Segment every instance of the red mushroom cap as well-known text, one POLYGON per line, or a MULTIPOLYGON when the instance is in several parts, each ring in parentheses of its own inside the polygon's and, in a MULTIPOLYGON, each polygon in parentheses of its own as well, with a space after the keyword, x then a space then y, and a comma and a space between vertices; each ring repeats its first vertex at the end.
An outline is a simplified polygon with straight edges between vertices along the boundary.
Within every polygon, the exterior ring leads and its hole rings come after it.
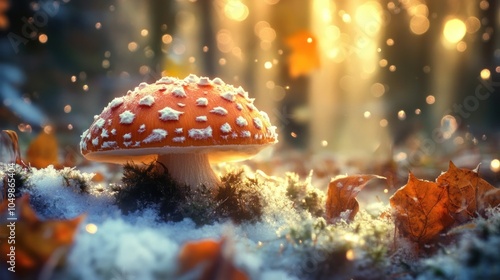
POLYGON ((83 133, 80 144, 82 154, 90 160, 120 163, 131 161, 148 163, 155 160, 158 155, 180 153, 207 153, 212 161, 229 161, 245 159, 255 154, 263 148, 277 142, 276 127, 271 125, 267 114, 259 110, 253 105, 253 101, 241 87, 236 88, 223 82, 220 78, 211 79, 190 75, 183 80, 170 77, 164 77, 152 84, 141 83, 134 91, 130 91, 124 96, 113 99, 95 119, 90 128, 83 133))

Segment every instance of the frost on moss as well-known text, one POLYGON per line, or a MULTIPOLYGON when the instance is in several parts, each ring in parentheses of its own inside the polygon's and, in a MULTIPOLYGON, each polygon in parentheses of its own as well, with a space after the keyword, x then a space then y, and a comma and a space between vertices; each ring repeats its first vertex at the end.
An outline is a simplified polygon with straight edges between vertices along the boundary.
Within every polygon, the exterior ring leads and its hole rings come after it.
POLYGON ((324 215, 325 196, 323 192, 313 187, 310 182, 311 174, 306 181, 301 182, 298 175, 294 173, 287 173, 286 176, 287 196, 294 204, 296 208, 306 210, 312 215, 316 217, 320 217, 324 215))
POLYGON ((438 254, 430 258, 423 260, 418 268, 418 279, 500 279, 500 208, 489 209, 486 214, 486 219, 482 218, 477 218, 466 226, 462 226, 451 231, 448 236, 457 240, 450 246, 446 247, 438 254))
POLYGON ((292 244, 295 251, 302 255, 300 263, 296 264, 303 279, 347 279, 351 278, 368 279, 383 278, 389 267, 388 256, 388 251, 391 246, 394 227, 390 221, 373 217, 364 211, 360 211, 353 222, 349 223, 342 221, 330 225, 322 218, 312 218, 300 224, 290 226, 289 232, 286 236, 287 240, 292 244))

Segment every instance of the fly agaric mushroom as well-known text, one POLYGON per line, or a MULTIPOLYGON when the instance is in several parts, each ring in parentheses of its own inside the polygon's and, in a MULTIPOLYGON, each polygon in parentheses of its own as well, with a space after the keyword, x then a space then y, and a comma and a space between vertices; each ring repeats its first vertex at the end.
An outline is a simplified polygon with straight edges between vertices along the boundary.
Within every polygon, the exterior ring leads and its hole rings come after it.
POLYGON ((116 163, 134 162, 139 163, 149 163, 154 161, 166 167, 173 179, 180 183, 195 187, 201 184, 213 188, 220 181, 211 168, 210 162, 234 161, 246 159, 254 155, 264 148, 277 142, 276 127, 271 125, 267 114, 257 109, 253 103, 254 99, 248 97, 248 93, 240 87, 236 88, 223 82, 220 78, 211 79, 190 75, 183 80, 170 77, 164 77, 152 84, 142 83, 132 91, 128 91, 127 95, 113 99, 104 109, 101 114, 95 116, 93 124, 82 134, 80 144, 81 152, 88 160, 116 163))

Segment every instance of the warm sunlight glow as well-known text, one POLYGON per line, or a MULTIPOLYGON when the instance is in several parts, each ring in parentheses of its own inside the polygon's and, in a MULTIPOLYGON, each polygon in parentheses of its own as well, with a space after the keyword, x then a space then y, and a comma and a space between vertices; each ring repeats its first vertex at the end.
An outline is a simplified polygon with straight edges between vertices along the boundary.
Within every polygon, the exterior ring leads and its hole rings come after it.
POLYGON ((444 28, 443 33, 444 38, 449 42, 452 43, 458 43, 465 36, 466 32, 466 26, 464 22, 458 19, 452 19, 448 21, 447 21, 444 28))

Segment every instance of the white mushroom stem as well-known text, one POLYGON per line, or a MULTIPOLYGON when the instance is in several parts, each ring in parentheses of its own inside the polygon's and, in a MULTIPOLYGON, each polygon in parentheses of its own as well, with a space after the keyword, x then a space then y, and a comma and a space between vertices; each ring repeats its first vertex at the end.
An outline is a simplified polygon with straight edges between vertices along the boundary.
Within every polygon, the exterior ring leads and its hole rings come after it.
POLYGON ((191 154, 185 153, 187 154, 169 154, 159 155, 157 162, 160 163, 166 167, 169 173, 174 180, 180 183, 186 184, 192 188, 198 187, 201 185, 205 185, 208 189, 213 189, 220 184, 220 180, 213 171, 208 160, 208 154, 204 153, 195 154, 191 153, 191 154))

